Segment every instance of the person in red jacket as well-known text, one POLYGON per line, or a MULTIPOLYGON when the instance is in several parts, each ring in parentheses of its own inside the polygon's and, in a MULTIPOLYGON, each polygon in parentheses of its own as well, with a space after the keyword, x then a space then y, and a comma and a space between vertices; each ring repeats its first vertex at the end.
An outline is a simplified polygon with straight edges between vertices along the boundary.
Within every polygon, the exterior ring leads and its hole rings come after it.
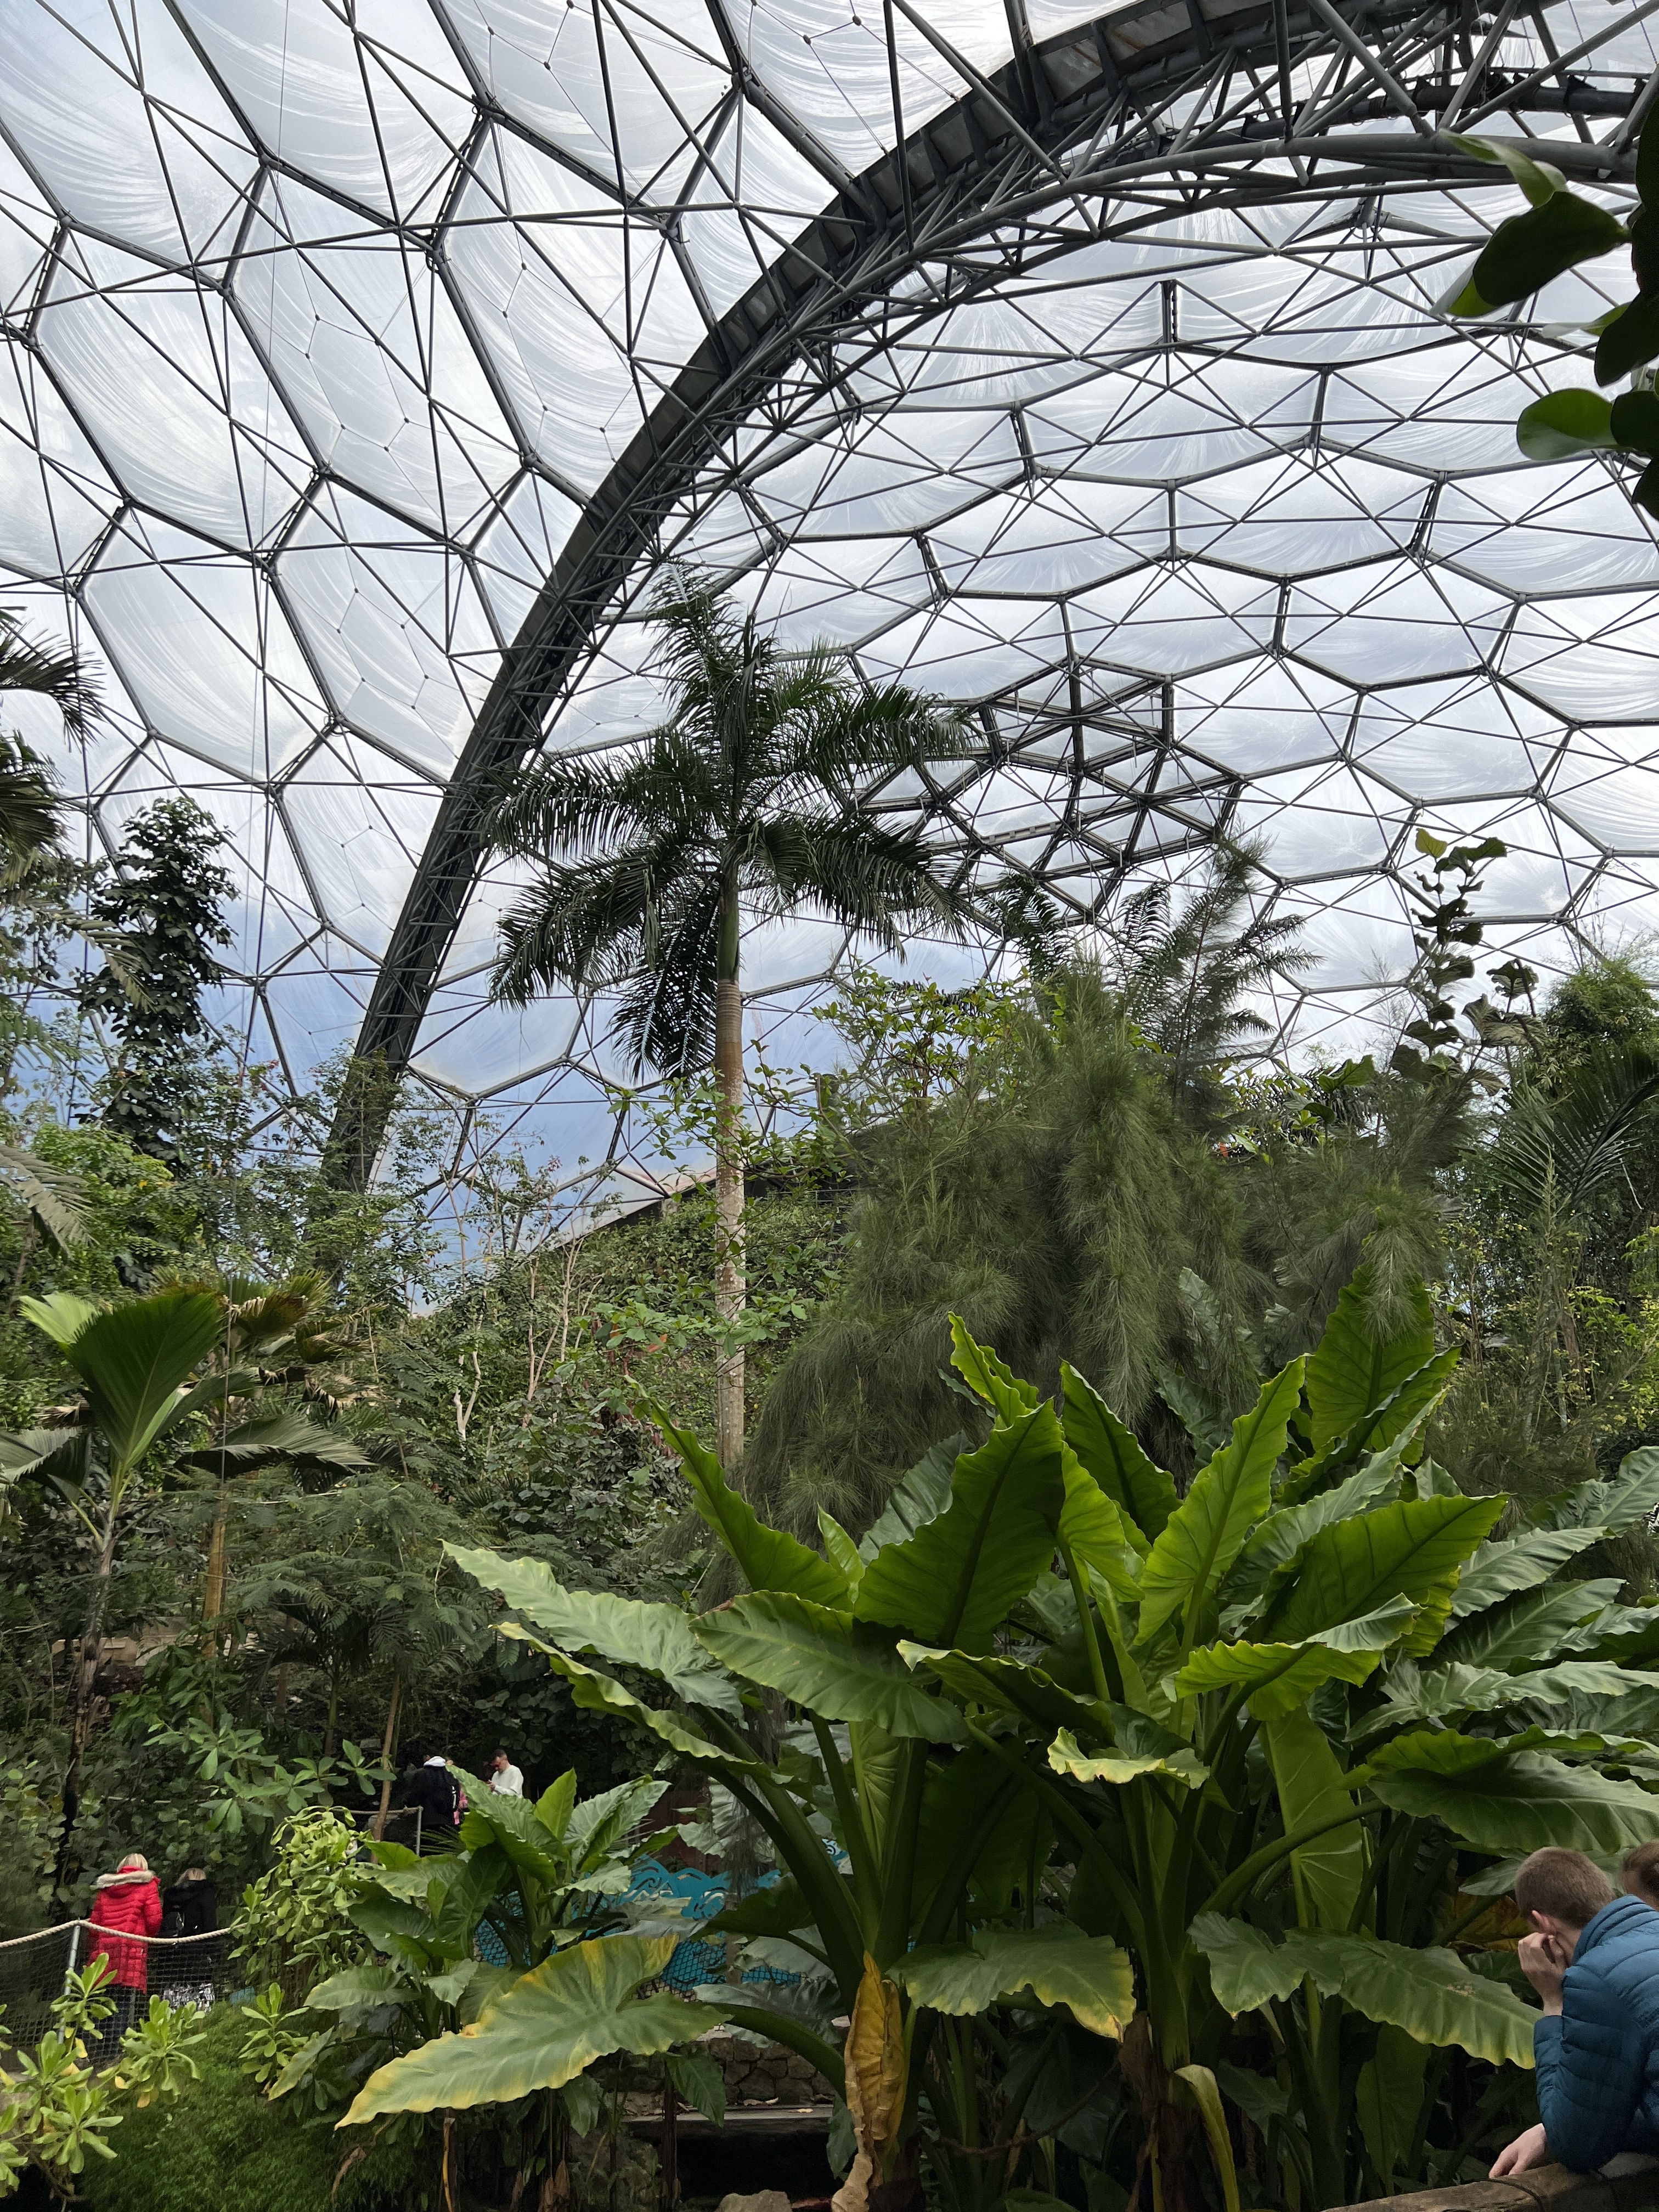
POLYGON ((99 1876, 89 1918, 95 1933, 89 1959, 106 1958, 111 1970, 106 1984, 117 1999, 117 2011, 105 2032, 106 2039, 117 2038, 134 2021, 148 1987, 149 1944, 127 1938, 157 1936, 162 1915, 159 1885, 143 1854, 131 1853, 123 1859, 116 1874, 99 1876))

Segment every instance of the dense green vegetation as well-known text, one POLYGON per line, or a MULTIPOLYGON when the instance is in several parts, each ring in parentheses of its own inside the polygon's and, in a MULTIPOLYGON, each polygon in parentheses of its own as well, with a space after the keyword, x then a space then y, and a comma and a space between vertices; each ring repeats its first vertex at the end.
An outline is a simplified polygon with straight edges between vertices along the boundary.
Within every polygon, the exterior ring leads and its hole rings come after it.
POLYGON ((349 1067, 295 1102, 220 1042, 209 1018, 225 913, 211 831, 177 801, 133 818, 118 867, 69 868, 37 763, 6 756, 0 833, 13 854, 0 921, 0 1783, 13 1844, 0 1880, 0 1933, 21 1933, 84 1910, 94 1878, 130 1848, 251 1895, 241 1934, 252 2003, 210 2018, 195 2078, 119 2123, 121 2156, 82 2191, 111 2206, 324 2197, 368 2121, 338 2203, 563 2201, 574 2142, 611 2142, 628 2063, 714 2102, 684 2039, 750 2008, 713 1989, 698 2009, 652 1990, 673 1934, 612 1909, 661 1784, 707 1784, 704 1832, 747 1872, 787 1875, 730 1918, 751 1963, 802 1976, 765 2028, 848 2086, 848 2155, 974 2212, 1014 2188, 1118 2212, 1157 2159, 1162 2203, 1312 2207, 1463 2169, 1527 2103, 1520 2014, 1490 1903, 1505 1856, 1547 1836, 1609 1850, 1644 1826, 1653 1559, 1646 1448, 1659 1444, 1659 1000, 1638 963, 1607 957, 1547 987, 1516 962, 1481 968, 1480 848, 1423 841, 1411 1020, 1362 1059, 1293 1074, 1255 1059, 1250 994, 1302 964, 1295 930, 1252 919, 1253 855, 1222 848, 1194 893, 1127 898, 1097 945, 1066 948, 1023 916, 1030 972, 954 994, 854 969, 830 1006, 838 1073, 746 1071, 750 1121, 733 1136, 732 1092, 693 1073, 641 1111, 690 1164, 716 1138, 744 1170, 742 1302, 732 1303, 731 1212, 704 1183, 642 1216, 572 1221, 550 1166, 486 1137, 460 1174, 451 1130, 413 1094, 395 1100, 383 1172, 360 1193, 320 1153, 349 1067), (476 1778, 500 1745, 526 1772, 523 1821, 474 1796, 457 1856, 432 1874, 388 1844, 362 1865, 336 1814, 368 1814, 433 1750, 476 1778), (1430 1573, 1350 1589, 1345 1529, 1442 1530, 1430 1573), (726 1470, 702 1451, 742 1350, 747 1452, 726 1470), (460 2081, 443 2038, 464 2024, 483 2072, 460 2081), (1388 1385, 1339 1403, 1344 1359, 1388 1385), (1481 2000, 1461 2013, 1445 1980, 1474 1966, 1481 2000), (828 2024, 852 2010, 856 2048, 844 2061, 828 2024), (979 2154, 1024 2130, 1014 2165, 979 2154))

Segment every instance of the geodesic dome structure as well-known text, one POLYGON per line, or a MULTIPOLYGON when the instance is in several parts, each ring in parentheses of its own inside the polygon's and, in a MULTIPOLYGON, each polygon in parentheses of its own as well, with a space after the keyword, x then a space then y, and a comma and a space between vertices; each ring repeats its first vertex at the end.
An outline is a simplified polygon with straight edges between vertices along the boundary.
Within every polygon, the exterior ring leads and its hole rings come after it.
MULTIPOLYGON (((161 793, 188 791, 228 832, 244 885, 225 1023, 293 1082, 354 1042, 457 1103, 534 1126, 566 1161, 602 1159, 618 1140, 605 1011, 556 1000, 511 1015, 485 1002, 495 920, 512 885, 483 863, 480 793, 533 748, 615 744, 658 718, 645 596, 654 562, 679 553, 730 579, 788 644, 830 636, 858 669, 971 703, 983 750, 870 793, 875 807, 915 816, 984 884, 1030 875, 1086 922, 1127 877, 1183 869, 1218 829, 1266 840, 1268 896, 1304 915, 1318 961, 1276 1008, 1284 1042, 1346 1049, 1412 954, 1401 882, 1416 826, 1506 841, 1486 891, 1489 945, 1548 972, 1659 920, 1659 550, 1615 459, 1525 465, 1513 418, 1539 391, 1585 378, 1583 325, 1632 289, 1622 257, 1561 280, 1521 312, 1452 327, 1432 304, 1520 195, 1439 134, 1449 128, 1521 139, 1614 208, 1630 201, 1633 135, 1659 81, 1647 7, 1587 0, 1133 0, 1102 14, 1048 0, 0 0, 1 602, 99 667, 112 714, 84 750, 9 702, 85 801, 94 844, 161 793)), ((755 1029, 785 1060, 811 1049, 801 1010, 846 947, 811 918, 754 930, 745 958, 755 1029)), ((911 972, 956 977, 985 955, 918 945, 911 972)))

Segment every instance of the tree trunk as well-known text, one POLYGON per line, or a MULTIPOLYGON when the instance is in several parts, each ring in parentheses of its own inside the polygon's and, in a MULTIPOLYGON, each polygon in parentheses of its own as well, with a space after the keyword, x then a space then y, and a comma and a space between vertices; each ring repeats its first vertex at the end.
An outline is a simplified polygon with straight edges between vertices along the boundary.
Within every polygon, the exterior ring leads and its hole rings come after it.
POLYGON ((226 1543, 229 1503, 228 1484, 220 1481, 210 1536, 205 1573, 203 1609, 204 1650, 216 1650, 220 1638, 219 1625, 227 1606, 226 1543))
POLYGON ((389 1810, 392 1780, 392 1759, 395 1752, 397 1727, 402 1686, 401 1677, 394 1674, 381 1754, 381 1764, 385 1771, 379 1807, 374 1827, 375 1840, 382 1840, 389 1810))
POLYGON ((1195 2114, 1175 2104, 1171 2073, 1154 2043, 1149 2015, 1143 2012, 1129 2025, 1120 2046, 1120 2064, 1135 2094, 1146 2133, 1137 2166, 1136 2182, 1127 2212, 1143 2212, 1134 2203, 1144 2178, 1151 2183, 1151 2212, 1203 2212, 1206 2197, 1195 2167, 1195 2114))
POLYGON ((662 2122, 659 2150, 659 2202, 663 2212, 674 2212, 681 2199, 678 2161, 678 2100, 676 2087, 665 2059, 662 2122))
MULTIPOLYGON (((717 1319, 725 1325, 737 1322, 745 1305, 743 1146, 741 1139, 744 1084, 741 990, 735 975, 720 978, 717 988, 715 1070, 717 1089, 716 1169, 717 1251, 715 1298, 717 1319)), ((716 1370, 716 1451, 728 1474, 742 1455, 744 1427, 744 1356, 741 1345, 727 1344, 716 1370)))
POLYGON ((459 2212, 456 2124, 456 2115, 452 2112, 443 2114, 442 2128, 441 2178, 444 2212, 459 2212))
POLYGON ((61 1832, 55 1879, 60 1890, 68 1887, 79 1867, 72 1846, 79 1806, 79 1782, 91 1727, 94 1693, 108 1607, 117 1531, 113 1510, 106 1517, 85 1626, 76 1656, 70 1753, 63 1787, 61 1832))

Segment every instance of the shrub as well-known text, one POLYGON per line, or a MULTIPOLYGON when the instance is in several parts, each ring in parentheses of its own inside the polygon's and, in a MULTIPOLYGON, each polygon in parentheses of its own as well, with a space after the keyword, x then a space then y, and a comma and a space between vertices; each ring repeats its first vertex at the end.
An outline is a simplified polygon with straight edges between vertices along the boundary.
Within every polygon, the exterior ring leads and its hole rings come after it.
POLYGON ((205 2039, 194 2051, 201 2074, 173 2102, 136 2112, 124 2121, 112 2141, 117 2160, 87 2174, 79 2197, 97 2212, 392 2212, 412 2200, 413 2166, 408 2150, 377 2144, 340 2179, 337 2194, 330 2194, 350 2149, 326 2122, 296 2125, 291 2106, 271 2106, 240 2069, 240 2052, 246 2024, 237 2008, 222 2004, 207 2017, 205 2039))

